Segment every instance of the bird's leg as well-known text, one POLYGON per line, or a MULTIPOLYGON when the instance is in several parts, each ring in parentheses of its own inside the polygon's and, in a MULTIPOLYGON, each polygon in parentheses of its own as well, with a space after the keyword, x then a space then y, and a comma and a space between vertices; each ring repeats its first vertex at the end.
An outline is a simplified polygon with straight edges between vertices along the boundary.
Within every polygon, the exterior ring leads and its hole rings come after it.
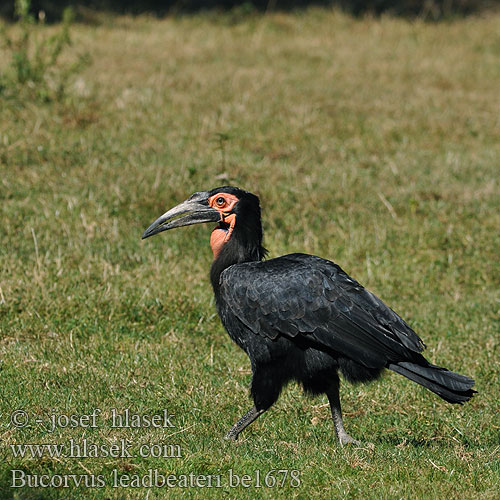
POLYGON ((361 445, 361 443, 349 436, 345 430, 343 423, 341 411, 341 407, 339 393, 339 388, 338 383, 327 393, 327 395, 330 405, 333 420, 337 436, 341 445, 350 444, 361 445))
POLYGON ((261 415, 266 410, 257 410, 254 405, 249 411, 238 420, 228 432, 225 437, 225 439, 233 441, 237 440, 238 436, 244 429, 261 415))

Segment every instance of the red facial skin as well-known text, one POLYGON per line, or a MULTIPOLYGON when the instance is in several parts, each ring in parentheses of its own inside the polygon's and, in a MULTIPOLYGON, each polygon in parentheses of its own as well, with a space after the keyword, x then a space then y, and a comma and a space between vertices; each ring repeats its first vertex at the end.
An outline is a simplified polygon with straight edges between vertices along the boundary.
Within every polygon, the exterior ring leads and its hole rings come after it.
POLYGON ((217 227, 211 232, 210 245, 212 249, 215 261, 218 256, 223 246, 230 238, 236 222, 236 214, 230 214, 235 204, 239 201, 237 197, 231 194, 225 193, 218 193, 209 198, 209 206, 217 210, 221 215, 220 221, 229 225, 228 230, 217 227))

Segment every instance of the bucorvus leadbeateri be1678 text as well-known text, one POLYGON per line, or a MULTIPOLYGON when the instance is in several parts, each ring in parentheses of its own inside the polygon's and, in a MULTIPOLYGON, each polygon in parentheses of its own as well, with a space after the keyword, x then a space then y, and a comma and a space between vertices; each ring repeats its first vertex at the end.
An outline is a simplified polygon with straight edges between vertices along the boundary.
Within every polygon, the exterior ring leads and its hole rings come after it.
POLYGON ((299 382, 308 393, 327 395, 337 435, 341 444, 359 443, 347 434, 343 425, 339 395, 339 373, 350 382, 366 382, 376 379, 386 367, 425 387, 450 403, 463 403, 472 397, 474 380, 429 363, 421 354, 425 346, 417 334, 391 309, 332 262, 315 256, 297 253, 263 261, 266 251, 262 245, 261 211, 258 197, 238 188, 226 186, 207 191, 198 192, 157 219, 143 234, 143 238, 177 227, 200 223, 213 222, 219 224, 212 230, 210 241, 214 256, 210 274, 218 313, 229 335, 249 356, 253 374, 250 390, 254 405, 226 434, 227 439, 236 440, 241 431, 269 408, 278 398, 283 387, 291 380, 299 382))

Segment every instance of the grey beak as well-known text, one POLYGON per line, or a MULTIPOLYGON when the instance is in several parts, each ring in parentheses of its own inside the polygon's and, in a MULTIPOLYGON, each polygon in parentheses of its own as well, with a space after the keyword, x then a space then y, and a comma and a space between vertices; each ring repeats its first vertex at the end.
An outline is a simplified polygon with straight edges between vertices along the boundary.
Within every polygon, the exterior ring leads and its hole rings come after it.
POLYGON ((149 237, 169 229, 195 224, 209 222, 216 222, 220 221, 221 217, 220 213, 216 210, 200 202, 187 200, 168 211, 151 224, 142 235, 142 239, 149 237))

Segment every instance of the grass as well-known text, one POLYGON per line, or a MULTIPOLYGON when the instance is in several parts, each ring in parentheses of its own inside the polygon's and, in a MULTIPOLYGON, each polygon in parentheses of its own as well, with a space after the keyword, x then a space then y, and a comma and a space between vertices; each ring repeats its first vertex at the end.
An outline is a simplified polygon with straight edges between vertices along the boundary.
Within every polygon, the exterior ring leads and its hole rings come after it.
POLYGON ((75 26, 73 42, 91 53, 92 63, 74 83, 70 97, 46 105, 10 97, 0 103, 0 185, 2 230, 0 234, 0 498, 38 499, 192 498, 497 498, 500 475, 499 409, 500 217, 499 179, 500 151, 500 14, 434 24, 390 18, 354 19, 336 11, 313 9, 304 12, 239 18, 204 15, 160 20, 115 18, 94 26, 75 26), (140 234, 157 216, 195 191, 230 183, 260 194, 263 206, 265 243, 273 256, 300 250, 330 258, 398 311, 424 337, 429 360, 475 378, 479 395, 462 407, 450 405, 394 373, 369 386, 341 385, 347 432, 376 448, 339 448, 325 399, 308 399, 292 384, 275 406, 246 432, 235 446, 221 440, 224 433, 248 408, 249 362, 229 339, 216 316, 207 274, 212 256, 208 245, 209 227, 184 228, 141 242, 140 234), (14 458, 9 445, 27 443, 66 443, 83 440, 108 445, 127 438, 136 452, 142 443, 180 445, 181 458, 14 458), (110 473, 143 475, 155 468, 165 474, 221 474, 223 488, 111 488, 110 473), (34 474, 104 474, 105 488, 11 488, 11 468, 34 474), (240 475, 282 469, 300 471, 300 486, 267 487, 228 487, 229 470, 240 475), (176 428, 115 429, 110 426, 111 407, 149 416, 168 408, 176 428), (50 433, 45 427, 51 414, 90 414, 95 407, 102 410, 98 428, 61 427, 50 433), (8 424, 14 409, 26 409, 31 424, 18 430, 8 424))

